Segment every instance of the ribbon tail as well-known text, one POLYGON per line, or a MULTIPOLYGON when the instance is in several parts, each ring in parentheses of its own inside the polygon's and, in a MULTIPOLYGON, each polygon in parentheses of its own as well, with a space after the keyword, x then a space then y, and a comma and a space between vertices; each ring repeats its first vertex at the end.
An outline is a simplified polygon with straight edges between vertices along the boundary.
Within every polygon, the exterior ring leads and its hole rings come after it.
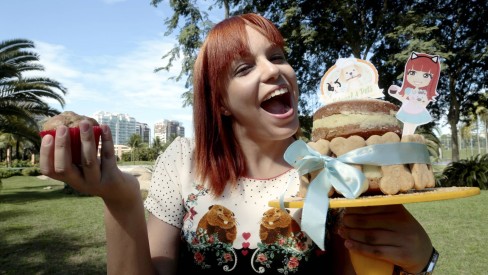
MULTIPOLYGON (((302 211, 302 220, 301 225, 302 229, 315 243, 320 249, 325 250, 325 244, 326 222, 329 204, 329 200, 328 195, 331 185, 322 183, 314 179, 310 185, 305 198, 305 202, 302 211)), ((320 174, 325 173, 322 171, 317 178, 320 178, 320 174)))

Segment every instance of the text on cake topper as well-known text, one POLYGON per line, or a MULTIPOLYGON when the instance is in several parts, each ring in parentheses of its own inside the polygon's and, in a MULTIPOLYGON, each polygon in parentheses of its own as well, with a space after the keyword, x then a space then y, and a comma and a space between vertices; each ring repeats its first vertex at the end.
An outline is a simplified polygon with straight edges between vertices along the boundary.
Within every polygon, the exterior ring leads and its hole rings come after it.
POLYGON ((373 64, 365 60, 353 58, 339 58, 333 66, 329 68, 322 78, 320 88, 322 101, 325 105, 332 102, 363 98, 379 98, 384 96, 381 89, 378 86, 378 74, 376 69, 373 64))

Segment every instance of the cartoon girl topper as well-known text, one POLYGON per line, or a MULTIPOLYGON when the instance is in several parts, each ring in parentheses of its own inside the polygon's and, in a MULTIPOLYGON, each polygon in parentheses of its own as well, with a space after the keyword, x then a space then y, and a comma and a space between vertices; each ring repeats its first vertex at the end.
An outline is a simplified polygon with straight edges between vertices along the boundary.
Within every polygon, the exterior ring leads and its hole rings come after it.
POLYGON ((407 61, 405 68, 402 87, 401 88, 395 85, 390 86, 388 91, 390 95, 401 101, 402 105, 396 116, 404 125, 402 135, 410 135, 414 134, 416 127, 431 122, 432 118, 426 107, 432 101, 437 94, 436 90, 440 75, 440 60, 439 56, 413 52, 407 61))
POLYGON ((382 89, 379 89, 378 84, 378 74, 376 68, 369 62, 364 60, 353 58, 339 58, 334 65, 324 75, 321 82, 321 98, 324 104, 345 100, 370 97, 371 98, 378 98, 383 96, 382 89))

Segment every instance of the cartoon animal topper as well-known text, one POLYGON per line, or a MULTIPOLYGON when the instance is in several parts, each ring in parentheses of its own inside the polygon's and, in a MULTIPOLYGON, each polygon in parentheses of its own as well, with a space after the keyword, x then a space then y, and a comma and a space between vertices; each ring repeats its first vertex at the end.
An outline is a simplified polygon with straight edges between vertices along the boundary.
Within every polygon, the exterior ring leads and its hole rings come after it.
POLYGON ((395 116, 404 124, 402 136, 414 134, 416 127, 431 122, 432 118, 426 107, 437 95, 436 90, 440 75, 440 57, 437 55, 431 55, 423 53, 412 52, 405 66, 402 88, 395 85, 389 87, 388 93, 402 102, 402 106, 395 116))
POLYGON ((353 58, 339 58, 336 62, 323 76, 321 82, 321 99, 325 105, 332 102, 369 97, 370 98, 376 98, 383 97, 382 89, 379 89, 378 84, 378 74, 376 69, 369 61, 353 58))

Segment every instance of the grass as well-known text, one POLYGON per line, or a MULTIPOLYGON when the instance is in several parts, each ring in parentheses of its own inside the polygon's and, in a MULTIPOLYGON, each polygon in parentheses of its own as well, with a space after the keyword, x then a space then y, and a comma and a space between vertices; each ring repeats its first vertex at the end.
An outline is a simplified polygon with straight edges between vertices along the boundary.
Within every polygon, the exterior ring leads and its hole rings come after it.
MULTIPOLYGON (((35 177, 16 176, 2 180, 3 184, 0 191, 0 274, 106 274, 105 259, 105 235, 103 221, 103 203, 99 198, 70 196, 62 193, 63 184, 52 180, 42 180, 35 177)), ((486 222, 488 215, 488 191, 482 191, 481 195, 461 199, 424 203, 407 204, 407 207, 426 229, 440 255, 435 274, 486 274, 488 263, 485 259, 488 254, 488 228, 486 222)))
POLYGON ((70 196, 61 192, 64 184, 50 180, 41 180, 35 177, 16 176, 2 180, 3 184, 0 191, 0 254, 0 274, 106 274, 105 259, 105 234, 103 222, 103 203, 99 198, 70 196))

